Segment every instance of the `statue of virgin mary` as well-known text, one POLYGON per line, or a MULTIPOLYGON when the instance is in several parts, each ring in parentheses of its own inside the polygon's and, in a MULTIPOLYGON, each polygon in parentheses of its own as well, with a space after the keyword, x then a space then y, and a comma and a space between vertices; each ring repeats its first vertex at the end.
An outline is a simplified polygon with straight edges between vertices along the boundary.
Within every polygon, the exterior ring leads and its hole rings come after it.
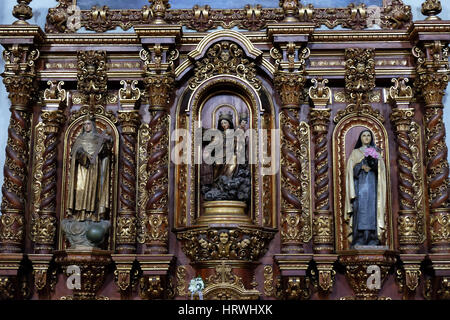
POLYGON ((369 130, 363 130, 347 162, 346 171, 346 189, 344 219, 349 222, 350 233, 349 238, 352 247, 359 245, 380 245, 383 240, 385 227, 386 187, 386 171, 384 161, 381 155, 380 149, 375 146, 372 132, 369 130))

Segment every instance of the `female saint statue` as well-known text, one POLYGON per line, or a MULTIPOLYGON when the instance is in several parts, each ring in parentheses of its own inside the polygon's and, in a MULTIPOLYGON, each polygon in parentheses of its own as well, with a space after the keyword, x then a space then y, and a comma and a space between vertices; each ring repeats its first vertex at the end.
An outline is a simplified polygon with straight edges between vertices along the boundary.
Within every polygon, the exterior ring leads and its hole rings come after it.
POLYGON ((70 175, 68 199, 68 215, 73 217, 76 221, 86 221, 84 220, 99 221, 105 218, 106 211, 110 208, 109 198, 110 182, 110 174, 112 139, 110 135, 97 132, 94 119, 86 119, 83 124, 83 128, 81 134, 76 138, 71 151, 71 158, 70 175))
POLYGON ((363 130, 348 160, 346 168, 345 220, 350 222, 350 228, 352 233, 350 239, 352 248, 356 245, 380 245, 385 227, 385 223, 384 218, 385 214, 386 194, 386 171, 384 162, 379 149, 375 145, 372 132, 369 130, 363 130))
POLYGON ((209 201, 224 200, 232 200, 247 201, 250 197, 251 182, 247 156, 247 145, 245 137, 245 133, 242 128, 248 119, 240 119, 242 123, 238 129, 234 132, 233 117, 231 113, 220 113, 218 121, 217 128, 222 136, 222 161, 216 161, 212 166, 212 173, 210 165, 204 164, 202 168, 202 190, 205 200, 209 201), (234 146, 232 150, 227 150, 230 146, 234 146), (233 139, 233 142, 227 140, 233 139))

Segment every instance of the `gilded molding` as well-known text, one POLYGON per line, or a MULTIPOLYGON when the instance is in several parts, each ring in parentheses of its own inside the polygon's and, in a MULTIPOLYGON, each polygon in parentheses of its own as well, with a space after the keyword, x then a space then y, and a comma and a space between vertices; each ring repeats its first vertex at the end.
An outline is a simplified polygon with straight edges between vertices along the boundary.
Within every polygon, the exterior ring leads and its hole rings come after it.
POLYGON ((247 261, 257 261, 267 250, 269 244, 273 237, 274 233, 270 232, 243 227, 229 230, 217 228, 199 229, 182 232, 177 233, 177 239, 182 241, 182 247, 183 251, 193 263, 205 261, 228 259, 247 261))
POLYGON ((250 289, 245 288, 242 278, 234 274, 230 265, 226 265, 224 260, 221 265, 216 266, 215 270, 215 274, 212 275, 205 280, 204 298, 210 300, 256 300, 260 298, 260 292, 254 288, 250 289))
POLYGON ((218 74, 230 74, 235 75, 247 81, 257 90, 259 90, 261 86, 261 80, 258 79, 256 73, 256 64, 245 57, 244 52, 239 46, 239 45, 230 41, 222 41, 209 48, 202 60, 196 62, 194 77, 190 80, 189 85, 191 89, 195 89, 200 84, 204 81, 218 74))
POLYGON ((188 293, 187 288, 187 281, 186 276, 187 278, 186 270, 186 266, 177 266, 176 273, 176 278, 177 282, 176 293, 177 296, 187 296, 188 293))

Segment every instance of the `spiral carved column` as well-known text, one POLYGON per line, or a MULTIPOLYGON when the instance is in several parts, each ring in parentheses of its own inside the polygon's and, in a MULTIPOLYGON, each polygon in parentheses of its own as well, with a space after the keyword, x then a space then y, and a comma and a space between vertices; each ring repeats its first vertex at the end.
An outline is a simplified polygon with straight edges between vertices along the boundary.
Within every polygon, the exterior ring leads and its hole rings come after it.
POLYGON ((169 116, 167 108, 171 93, 174 87, 174 77, 170 74, 165 75, 152 75, 146 78, 145 82, 150 98, 151 103, 149 108, 150 114, 149 129, 150 127, 150 138, 148 144, 148 150, 147 173, 148 173, 147 186, 148 198, 146 204, 146 224, 147 228, 146 239, 146 253, 156 253, 158 254, 167 253, 168 237, 168 176, 169 156, 168 151, 169 137, 169 116))
POLYGON ((414 198, 414 188, 415 178, 413 172, 414 163, 409 133, 414 119, 414 109, 408 107, 413 95, 411 87, 405 85, 409 79, 393 79, 395 86, 391 87, 390 92, 390 98, 395 101, 396 107, 392 112, 390 117, 394 127, 394 131, 396 135, 398 151, 397 156, 398 171, 399 205, 398 228, 400 251, 403 253, 417 253, 419 249, 418 244, 421 238, 418 229, 417 205, 414 198))
POLYGON ((281 192, 282 196, 281 215, 281 230, 282 252, 287 253, 300 253, 304 252, 303 241, 301 209, 302 205, 301 200, 301 165, 298 135, 298 129, 300 124, 299 113, 299 108, 301 97, 301 92, 306 78, 300 73, 278 71, 275 80, 275 85, 282 101, 282 111, 280 115, 281 143, 281 192))
POLYGON ((438 253, 450 253, 450 233, 448 232, 450 225, 449 180, 449 166, 447 158, 448 152, 445 140, 445 126, 443 120, 443 99, 448 82, 448 48, 438 41, 431 44, 425 44, 425 54, 420 49, 416 48, 415 54, 419 63, 417 69, 418 77, 418 81, 425 103, 425 122, 427 166, 427 172, 430 214, 430 233, 431 237, 432 251, 438 253))
POLYGON ((6 159, 4 169, 4 183, 2 189, 2 197, 0 225, 0 252, 8 253, 21 252, 23 247, 25 224, 26 183, 27 185, 30 127, 30 117, 31 109, 29 105, 32 98, 34 75, 34 61, 39 57, 39 51, 13 44, 10 49, 4 51, 5 65, 5 71, 2 75, 5 86, 9 94, 11 115, 8 131, 8 137, 6 151, 6 159))
POLYGON ((42 185, 40 207, 40 211, 36 222, 35 253, 49 253, 54 249, 56 230, 56 201, 57 177, 56 173, 57 169, 57 149, 60 125, 65 120, 62 111, 56 111, 43 111, 42 118, 45 126, 44 131, 46 136, 44 142, 45 150, 43 154, 42 179, 42 185))
POLYGON ((137 129, 140 123, 140 118, 139 111, 135 109, 135 105, 140 97, 140 90, 135 87, 138 81, 128 82, 122 80, 123 88, 119 90, 119 98, 122 108, 119 112, 119 119, 122 129, 120 152, 121 153, 120 162, 120 185, 119 208, 116 233, 117 251, 122 254, 134 253, 136 250, 136 238, 137 234, 136 223, 136 170, 137 164, 136 160, 137 144, 137 129))
POLYGON ((325 86, 328 81, 327 79, 322 80, 312 79, 314 86, 309 89, 309 98, 313 101, 314 107, 310 113, 310 120, 312 127, 314 146, 315 144, 314 154, 315 190, 314 194, 315 204, 313 230, 313 248, 316 253, 332 253, 334 241, 333 232, 333 218, 330 211, 329 194, 329 184, 328 141, 327 137, 330 118, 330 109, 326 108, 331 95, 331 89, 325 86))

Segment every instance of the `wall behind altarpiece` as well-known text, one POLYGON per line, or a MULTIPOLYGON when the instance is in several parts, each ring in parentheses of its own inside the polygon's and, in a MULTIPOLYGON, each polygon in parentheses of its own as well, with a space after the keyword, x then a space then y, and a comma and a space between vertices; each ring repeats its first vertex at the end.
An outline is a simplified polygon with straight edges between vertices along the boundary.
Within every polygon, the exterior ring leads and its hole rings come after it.
POLYGON ((70 0, 61 0, 33 13, 29 1, 18 0, 13 10, 14 22, 0 27, 4 66, 2 75, 11 111, 6 142, 0 223, 0 299, 189 299, 189 283, 195 276, 204 279, 204 299, 344 299, 355 300, 412 299, 449 299, 450 216, 448 152, 445 133, 444 98, 448 80, 448 49, 450 22, 443 19, 441 2, 428 0, 420 6, 423 20, 413 20, 418 9, 401 0, 362 1, 355 4, 334 1, 335 9, 322 8, 323 2, 282 1, 218 8, 203 2, 193 7, 168 1, 136 1, 128 9, 79 0, 76 8, 70 0), (67 280, 72 273, 79 274, 80 286, 68 288, 67 280), (208 153, 223 161, 209 163, 205 157, 208 153), (45 25, 32 24, 45 16, 45 25))

